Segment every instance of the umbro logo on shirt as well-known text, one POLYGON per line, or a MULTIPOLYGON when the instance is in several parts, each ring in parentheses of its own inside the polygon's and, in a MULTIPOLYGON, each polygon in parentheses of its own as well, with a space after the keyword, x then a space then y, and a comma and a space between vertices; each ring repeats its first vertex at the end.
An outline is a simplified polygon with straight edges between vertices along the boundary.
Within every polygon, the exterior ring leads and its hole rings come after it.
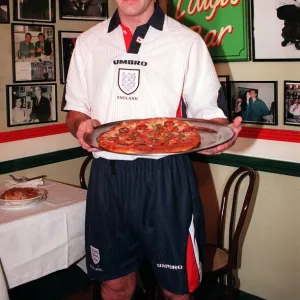
POLYGON ((116 64, 121 64, 136 65, 147 66, 148 63, 144 61, 132 60, 113 60, 113 63, 116 64))

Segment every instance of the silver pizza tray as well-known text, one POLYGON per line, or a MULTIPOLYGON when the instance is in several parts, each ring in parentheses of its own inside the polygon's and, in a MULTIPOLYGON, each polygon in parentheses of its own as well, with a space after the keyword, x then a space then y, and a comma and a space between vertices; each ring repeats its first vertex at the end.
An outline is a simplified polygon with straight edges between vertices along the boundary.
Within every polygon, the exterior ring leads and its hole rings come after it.
MULTIPOLYGON (((178 120, 188 121, 199 133, 201 138, 201 142, 200 145, 187 151, 174 153, 168 153, 146 154, 134 154, 126 153, 125 155, 151 156, 156 155, 169 155, 182 154, 196 152, 209 149, 218 146, 227 142, 231 140, 234 136, 234 131, 229 126, 225 125, 215 122, 207 120, 200 119, 186 118, 178 118, 178 120)), ((134 121, 132 120, 123 120, 119 121, 107 123, 94 128, 94 131, 90 134, 84 134, 84 141, 92 147, 97 148, 101 151, 109 151, 98 146, 98 137, 102 134, 109 130, 120 123, 126 121, 134 121)), ((118 153, 117 151, 113 153, 118 153)))

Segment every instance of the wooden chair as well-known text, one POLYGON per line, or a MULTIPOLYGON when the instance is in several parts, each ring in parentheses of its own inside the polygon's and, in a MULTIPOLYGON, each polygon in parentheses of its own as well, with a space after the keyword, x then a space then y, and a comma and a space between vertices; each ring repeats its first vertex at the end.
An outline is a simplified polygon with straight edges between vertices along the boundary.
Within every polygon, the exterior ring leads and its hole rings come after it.
POLYGON ((208 278, 211 279, 212 277, 220 279, 220 283, 224 283, 224 274, 227 278, 227 296, 229 300, 234 299, 235 278, 232 271, 237 269, 237 259, 240 239, 251 201, 256 181, 256 171, 249 167, 239 167, 230 177, 225 186, 222 198, 219 220, 218 231, 217 244, 206 244, 205 259, 203 267, 204 279, 208 278), (229 237, 228 249, 224 249, 224 237, 226 213, 230 191, 233 191, 232 205, 230 210, 229 237), (244 196, 240 195, 239 189, 241 184, 247 177, 249 179, 246 192, 244 196), (239 214, 238 220, 236 214, 238 199, 243 198, 243 202, 240 215, 239 214), (236 219, 237 221, 235 226, 236 219))

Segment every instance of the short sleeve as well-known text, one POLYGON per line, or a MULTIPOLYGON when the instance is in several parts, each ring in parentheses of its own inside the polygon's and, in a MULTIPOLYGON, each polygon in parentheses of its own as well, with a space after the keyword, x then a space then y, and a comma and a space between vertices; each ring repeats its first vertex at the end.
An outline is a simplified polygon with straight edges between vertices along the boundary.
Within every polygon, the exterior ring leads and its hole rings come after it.
POLYGON ((86 73, 85 68, 84 57, 86 60, 87 53, 81 50, 80 39, 79 37, 76 42, 76 45, 74 50, 72 56, 68 72, 65 97, 66 105, 64 106, 64 110, 71 110, 80 112, 90 116, 90 105, 88 100, 87 85, 85 74, 86 73))
POLYGON ((183 97, 187 107, 187 116, 190 117, 207 119, 220 118, 226 118, 224 114, 220 108, 218 108, 217 102, 219 91, 221 87, 214 65, 206 45, 200 36, 197 36, 192 44, 185 76, 185 81, 183 89, 183 97))

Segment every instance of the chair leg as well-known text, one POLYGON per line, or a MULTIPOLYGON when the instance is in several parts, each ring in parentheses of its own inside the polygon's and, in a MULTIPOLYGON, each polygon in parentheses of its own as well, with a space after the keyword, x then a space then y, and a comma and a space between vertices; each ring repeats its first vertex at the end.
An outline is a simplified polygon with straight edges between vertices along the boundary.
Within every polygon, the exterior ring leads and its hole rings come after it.
POLYGON ((93 300, 100 300, 101 298, 101 287, 100 282, 94 281, 93 282, 93 300))
POLYGON ((229 300, 233 300, 234 298, 234 283, 232 271, 230 271, 232 270, 228 271, 227 276, 227 288, 228 298, 229 300))

